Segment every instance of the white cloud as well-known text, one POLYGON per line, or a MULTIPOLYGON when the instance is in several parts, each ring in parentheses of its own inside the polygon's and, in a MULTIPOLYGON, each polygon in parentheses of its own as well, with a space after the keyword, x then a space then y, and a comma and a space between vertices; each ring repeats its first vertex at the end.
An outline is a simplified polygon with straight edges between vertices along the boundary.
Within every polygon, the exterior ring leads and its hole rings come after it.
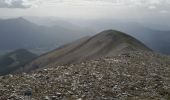
POLYGON ((152 5, 147 8, 151 9, 156 9, 156 6, 152 5))
MULTIPOLYGON (((146 9, 151 10, 158 10, 158 12, 166 10, 170 8, 170 0, 48 0, 47 2, 52 2, 50 3, 54 6, 58 4, 77 6, 89 6, 87 7, 92 6, 94 7, 99 6, 103 6, 107 7, 109 4, 109 8, 110 6, 117 7, 134 7, 146 9)), ((46 1, 44 0, 40 0, 45 3, 46 3, 46 1)))
POLYGON ((95 6, 93 7, 98 6, 109 6, 107 5, 111 6, 126 7, 140 7, 147 8, 151 10, 156 9, 161 6, 165 6, 163 8, 170 6, 170 0, 0 0, 0 8, 28 8, 38 6, 36 7, 43 5, 54 6, 61 5, 59 4, 66 6, 64 5, 75 6, 95 6))
MULTIPOLYGON (((157 5, 161 5, 163 4, 170 5, 170 0, 48 0, 47 2, 49 1, 50 3, 50 1, 58 3, 70 3, 74 4, 79 3, 84 4, 86 5, 87 3, 96 4, 96 5, 99 4, 103 4, 101 3, 106 4, 120 5, 135 6, 144 6, 157 5)), ((47 1, 43 0, 41 0, 45 2, 47 1)))
POLYGON ((35 2, 36 1, 38 0, 0 0, 0 8, 29 8, 33 6, 34 6, 35 2))
POLYGON ((166 10, 161 10, 160 13, 164 14, 168 14, 170 12, 166 10))

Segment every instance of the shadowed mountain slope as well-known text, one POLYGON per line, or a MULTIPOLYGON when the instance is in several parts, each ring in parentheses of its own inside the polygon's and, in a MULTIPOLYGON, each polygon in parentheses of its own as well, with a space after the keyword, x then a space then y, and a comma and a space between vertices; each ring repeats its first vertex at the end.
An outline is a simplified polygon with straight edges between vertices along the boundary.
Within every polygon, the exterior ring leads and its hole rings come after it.
POLYGON ((82 39, 76 41, 72 43, 59 48, 53 51, 41 56, 37 59, 32 62, 26 66, 25 65, 24 71, 29 71, 33 69, 38 68, 44 67, 50 64, 56 63, 58 65, 72 64, 88 60, 95 59, 106 56, 113 56, 125 51, 130 51, 151 50, 134 38, 124 33, 118 31, 110 30, 106 30, 108 31, 104 31, 92 37, 86 37, 82 39))
POLYGON ((0 56, 0 75, 2 75, 12 73, 19 68, 21 68, 27 63, 32 60, 36 57, 37 57, 36 55, 24 49, 19 49, 15 51, 14 51, 2 56, 1 58, 0 56))

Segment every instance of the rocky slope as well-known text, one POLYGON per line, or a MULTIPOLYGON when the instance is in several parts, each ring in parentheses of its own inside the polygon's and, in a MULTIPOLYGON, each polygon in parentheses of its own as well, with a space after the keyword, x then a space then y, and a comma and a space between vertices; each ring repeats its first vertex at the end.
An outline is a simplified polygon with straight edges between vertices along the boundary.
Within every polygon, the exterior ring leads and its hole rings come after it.
POLYGON ((148 48, 143 44, 139 41, 132 37, 124 33, 118 31, 112 30, 107 30, 102 32, 92 37, 87 37, 76 41, 70 44, 64 46, 46 54, 39 57, 35 60, 33 61, 29 64, 25 66, 24 71, 28 71, 33 70, 38 67, 39 68, 41 68, 54 63, 58 65, 66 65, 80 62, 98 58, 106 56, 113 56, 125 51, 134 51, 143 50, 150 51, 150 49, 148 48))
POLYGON ((30 100, 170 100, 170 57, 152 53, 153 52, 144 52, 140 51, 140 52, 134 51, 136 52, 124 52, 117 56, 109 57, 103 57, 96 60, 93 60, 77 64, 74 64, 66 66, 58 66, 55 64, 51 65, 44 69, 27 74, 9 75, 0 77, 0 100, 25 100, 30 98, 30 100))

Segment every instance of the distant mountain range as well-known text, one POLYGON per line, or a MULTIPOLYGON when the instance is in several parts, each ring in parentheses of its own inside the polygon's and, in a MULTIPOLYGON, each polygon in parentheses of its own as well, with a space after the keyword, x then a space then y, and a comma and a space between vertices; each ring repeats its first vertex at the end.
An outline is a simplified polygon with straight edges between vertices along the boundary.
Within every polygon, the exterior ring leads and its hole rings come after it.
MULTIPOLYGON (((140 42, 134 38, 124 33, 118 31, 110 30, 106 30, 108 31, 104 31, 92 37, 86 37, 69 44, 61 47, 48 53, 41 56, 36 59, 29 64, 24 67, 24 71, 30 71, 35 69, 44 67, 50 64, 56 63, 58 65, 72 64, 77 63, 88 60, 100 58, 100 57, 111 56, 117 55, 123 52, 132 51, 140 51, 142 50, 147 51, 151 51, 150 49, 140 42)), ((23 71, 23 69, 20 70, 23 71)))
POLYGON ((60 20, 57 18, 51 18, 51 21, 50 18, 39 18, 39 21, 38 18, 32 18, 32 20, 31 21, 37 24, 43 25, 47 26, 48 25, 54 26, 52 25, 59 25, 63 26, 68 27, 68 25, 72 27, 71 28, 75 29, 75 24, 77 28, 78 25, 79 27, 79 28, 83 27, 87 30, 89 30, 90 31, 86 33, 90 33, 92 34, 97 33, 104 30, 111 29, 118 30, 126 33, 136 38, 155 51, 165 54, 170 54, 170 28, 168 32, 168 27, 169 27, 166 22, 165 24, 161 22, 158 25, 157 24, 149 23, 151 21, 145 22, 147 21, 142 22, 141 20, 137 22, 133 22, 133 19, 129 20, 122 20, 116 19, 118 20, 112 19, 98 19, 90 20, 76 19, 78 20, 72 19, 71 21, 66 19, 67 20, 62 19, 60 20), (160 29, 162 30, 159 30, 160 29))
POLYGON ((30 61, 31 61, 38 56, 24 49, 19 49, 17 50, 16 50, 12 52, 6 54, 0 57, 0 75, 3 75, 15 72, 15 70, 16 70, 23 67, 24 65, 30 61))
POLYGON ((0 50, 0 54, 4 53, 2 52, 1 51, 12 50, 20 48, 23 48, 28 49, 38 54, 42 54, 43 53, 51 50, 62 45, 88 35, 95 35, 93 34, 108 29, 112 29, 121 31, 126 33, 134 37, 139 40, 153 50, 164 54, 170 54, 170 31, 162 31, 154 29, 151 29, 141 24, 133 22, 126 22, 114 20, 107 20, 103 19, 99 20, 87 21, 82 22, 78 21, 77 24, 73 24, 69 22, 60 20, 55 21, 55 20, 46 19, 42 19, 36 20, 38 19, 31 20, 29 21, 25 19, 20 17, 21 18, 10 19, 4 20, 0 20, 0 50))
POLYGON ((81 33, 83 33, 83 32, 79 30, 68 29, 60 26, 47 27, 43 26, 37 25, 28 21, 23 18, 15 18, 17 19, 12 19, 0 20, 0 50, 5 50, 22 48, 29 49, 40 47, 47 47, 55 45, 55 47, 59 46, 77 39, 86 35, 81 33))

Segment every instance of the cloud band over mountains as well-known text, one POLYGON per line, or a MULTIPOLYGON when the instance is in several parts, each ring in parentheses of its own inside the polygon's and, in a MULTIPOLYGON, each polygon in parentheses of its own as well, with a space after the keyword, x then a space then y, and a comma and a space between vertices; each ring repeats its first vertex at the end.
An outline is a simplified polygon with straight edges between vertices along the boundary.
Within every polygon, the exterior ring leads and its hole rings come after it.
POLYGON ((114 6, 122 6, 120 5, 127 6, 142 6, 146 7, 146 6, 152 9, 156 8, 158 6, 168 6, 166 5, 170 6, 170 0, 0 0, 0 8, 29 8, 35 5, 38 5, 35 3, 39 2, 43 2, 41 3, 48 4, 50 2, 54 3, 55 4, 65 3, 72 4, 78 4, 76 3, 83 5, 81 4, 87 5, 91 3, 94 4, 98 5, 97 4, 103 5, 102 4, 104 5, 107 4, 112 4, 114 6))
MULTIPOLYGON (((54 1, 52 2, 56 1, 58 3, 70 2, 75 3, 79 3, 80 2, 85 3, 89 2, 98 3, 108 3, 116 5, 159 5, 166 4, 170 5, 170 0, 48 0, 50 1, 54 1)), ((44 1, 46 0, 41 0, 44 1)))

